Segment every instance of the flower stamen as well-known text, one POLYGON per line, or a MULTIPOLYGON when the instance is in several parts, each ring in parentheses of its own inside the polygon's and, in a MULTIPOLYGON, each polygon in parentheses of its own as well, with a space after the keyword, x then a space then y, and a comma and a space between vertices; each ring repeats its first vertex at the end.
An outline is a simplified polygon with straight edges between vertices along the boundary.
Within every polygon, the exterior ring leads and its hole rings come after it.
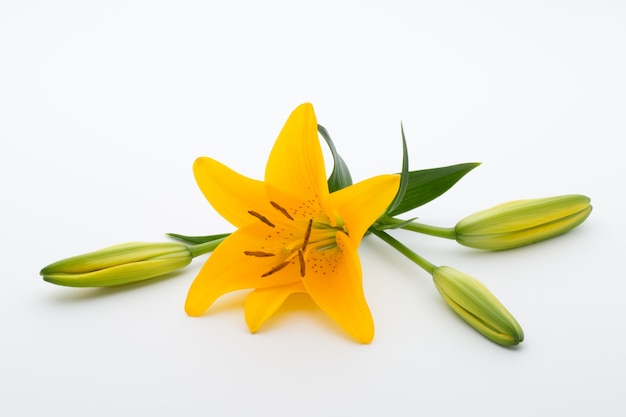
POLYGON ((313 219, 310 219, 308 225, 307 229, 305 233, 303 241, 302 250, 305 250, 307 246, 311 233, 313 221, 313 219))
POLYGON ((273 207, 279 211, 286 217, 290 220, 294 220, 294 218, 288 213, 286 209, 281 206, 277 203, 273 201, 270 201, 270 203, 273 207))
POLYGON ((257 218, 264 223, 273 228, 275 227, 275 225, 269 221, 266 217, 254 211, 250 210, 249 209, 248 213, 253 216, 257 218))
POLYGON ((287 260, 277 265, 267 272, 261 275, 261 277, 266 277, 271 275, 279 271, 287 266, 290 262, 291 261, 287 260))
POLYGON ((258 251, 244 251, 244 254, 248 256, 263 257, 268 257, 275 256, 275 254, 266 252, 258 251))
POLYGON ((298 253, 298 257, 300 265, 300 274, 303 279, 305 277, 306 269, 305 261, 304 256, 302 250, 299 250, 298 253))

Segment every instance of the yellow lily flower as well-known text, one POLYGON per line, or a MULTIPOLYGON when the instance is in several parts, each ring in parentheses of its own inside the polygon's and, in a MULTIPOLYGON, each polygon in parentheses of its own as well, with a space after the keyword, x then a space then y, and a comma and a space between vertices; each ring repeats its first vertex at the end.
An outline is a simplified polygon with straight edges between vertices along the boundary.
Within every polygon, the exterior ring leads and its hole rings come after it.
POLYGON ((383 175, 371 178, 329 194, 322 152, 317 132, 317 122, 312 105, 307 103, 295 109, 286 122, 271 152, 266 168, 264 182, 242 176, 215 160, 205 157, 198 158, 194 164, 194 175, 201 190, 215 210, 237 228, 211 255, 190 287, 185 307, 188 316, 202 315, 217 298, 229 292, 252 288, 245 301, 245 317, 250 331, 254 333, 280 306, 289 295, 300 292, 309 294, 315 303, 351 336, 363 343, 370 343, 374 334, 373 320, 363 293, 361 269, 358 254, 358 246, 366 231, 390 204, 399 187, 399 175, 383 175))

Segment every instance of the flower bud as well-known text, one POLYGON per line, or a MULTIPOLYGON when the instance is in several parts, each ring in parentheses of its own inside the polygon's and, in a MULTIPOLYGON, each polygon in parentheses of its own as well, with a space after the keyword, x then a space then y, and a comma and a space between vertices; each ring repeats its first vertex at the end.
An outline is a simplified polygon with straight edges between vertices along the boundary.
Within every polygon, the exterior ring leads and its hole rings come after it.
POLYGON ((582 223, 589 215, 592 209, 589 198, 583 195, 565 195, 553 197, 513 201, 495 206, 489 209, 478 212, 459 221, 455 227, 457 243, 477 249, 496 250, 505 250, 527 245, 561 235, 573 229, 582 223))
POLYGON ((132 242, 113 246, 93 252, 64 259, 51 264, 43 268, 40 273, 45 281, 59 285, 78 287, 98 287, 123 285, 153 278, 178 270, 188 265, 192 261, 192 256, 186 245, 175 243, 150 243, 132 242))
POLYGON ((434 284, 446 302, 460 317, 482 334, 496 343, 506 346, 513 346, 522 342, 524 337, 522 329, 515 319, 493 294, 480 282, 468 275, 446 266, 442 266, 435 269, 433 275, 434 284))

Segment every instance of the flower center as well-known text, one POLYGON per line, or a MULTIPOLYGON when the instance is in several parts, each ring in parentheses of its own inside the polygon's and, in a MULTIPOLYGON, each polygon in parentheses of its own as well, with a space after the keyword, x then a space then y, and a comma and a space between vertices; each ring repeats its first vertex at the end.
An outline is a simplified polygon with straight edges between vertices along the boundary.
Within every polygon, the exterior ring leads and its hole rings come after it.
POLYGON ((307 212, 313 216, 297 219, 292 216, 287 209, 272 200, 271 204, 283 217, 271 220, 263 214, 253 211, 247 212, 272 229, 276 233, 268 235, 268 239, 283 241, 281 250, 277 253, 264 250, 246 250, 243 255, 263 258, 268 257, 277 257, 281 260, 260 277, 268 277, 283 269, 291 263, 299 262, 300 277, 305 278, 307 259, 310 254, 330 250, 337 248, 336 235, 339 231, 346 233, 341 220, 337 221, 337 226, 331 225, 329 220, 321 212, 315 215, 311 211, 307 212))

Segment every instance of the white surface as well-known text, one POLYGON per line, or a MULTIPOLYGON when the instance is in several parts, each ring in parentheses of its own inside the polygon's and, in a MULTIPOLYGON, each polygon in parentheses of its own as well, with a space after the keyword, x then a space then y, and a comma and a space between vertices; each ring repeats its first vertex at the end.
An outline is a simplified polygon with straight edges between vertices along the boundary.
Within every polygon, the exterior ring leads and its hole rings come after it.
POLYGON ((0 416, 358 415, 423 416, 623 416, 626 412, 623 399, 626 343, 624 301, 624 152, 617 147, 626 139, 626 3, 618 1, 342 2, 191 2, 40 2, 0 1, 0 168, 3 283, 0 293, 0 416), (351 341, 313 306, 303 309, 292 301, 256 335, 249 335, 243 319, 243 293, 223 298, 203 318, 187 318, 182 310, 186 292, 203 258, 175 277, 124 289, 97 290, 56 287, 40 280, 38 269, 57 259, 125 241, 163 241, 165 232, 200 234, 232 230, 210 208, 195 185, 190 167, 196 156, 209 155, 250 176, 261 178, 269 149, 290 111, 303 101, 313 102, 320 123, 327 127, 357 180, 400 169, 400 121, 404 122, 413 170, 476 160, 484 163, 444 196, 414 213, 427 223, 448 226, 469 213, 512 199, 582 192, 592 198, 594 211, 584 226, 559 239, 505 253, 481 253, 429 237, 395 233, 434 263, 453 266, 483 280, 517 317, 527 336, 519 349, 504 349, 486 340, 455 317, 442 302, 426 274, 371 236, 361 247, 365 289, 377 326, 375 341, 366 347, 351 341))

